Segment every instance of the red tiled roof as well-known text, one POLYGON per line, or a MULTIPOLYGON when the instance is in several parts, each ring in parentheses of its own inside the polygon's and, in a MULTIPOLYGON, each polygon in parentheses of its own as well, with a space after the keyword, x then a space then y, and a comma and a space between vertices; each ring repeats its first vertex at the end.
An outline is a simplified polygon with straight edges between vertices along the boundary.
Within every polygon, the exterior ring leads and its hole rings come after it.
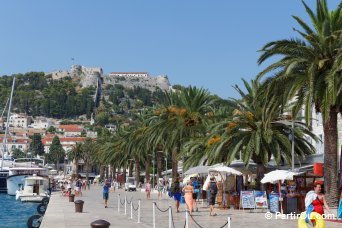
MULTIPOLYGON (((84 142, 86 139, 86 137, 63 137, 59 138, 59 139, 61 143, 66 142, 84 142)), ((43 146, 44 145, 46 145, 48 141, 49 142, 52 142, 53 138, 48 138, 46 137, 42 139, 43 146)))
POLYGON ((82 132, 82 127, 81 127, 78 125, 61 125, 60 124, 59 129, 61 129, 65 132, 82 132))
MULTIPOLYGON (((16 139, 8 138, 7 141, 7 143, 16 144, 26 144, 30 142, 31 140, 27 138, 28 139, 23 138, 25 139, 20 138, 22 139, 16 139)), ((2 143, 3 142, 3 138, 0 138, 0 142, 2 143)))

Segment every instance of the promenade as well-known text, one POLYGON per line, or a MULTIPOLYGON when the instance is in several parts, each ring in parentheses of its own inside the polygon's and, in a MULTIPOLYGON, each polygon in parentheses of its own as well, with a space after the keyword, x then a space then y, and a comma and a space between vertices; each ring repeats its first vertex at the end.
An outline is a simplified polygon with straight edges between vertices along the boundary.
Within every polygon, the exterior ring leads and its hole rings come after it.
MULTIPOLYGON (((146 200, 145 194, 140 192, 125 192, 122 190, 114 193, 110 193, 108 208, 104 208, 102 197, 102 189, 98 186, 91 186, 91 190, 83 191, 83 197, 75 197, 75 201, 79 199, 84 201, 83 213, 75 213, 75 208, 74 203, 68 203, 68 197, 63 197, 57 192, 53 193, 41 226, 42 228, 90 227, 90 223, 99 219, 103 219, 111 223, 111 227, 122 227, 126 228, 137 227, 147 227, 151 228, 153 225, 153 202, 155 201, 158 207, 162 210, 166 210, 171 205, 172 209, 174 228, 183 228, 185 221, 185 204, 180 205, 180 213, 175 213, 174 202, 164 195, 162 200, 158 200, 156 194, 152 194, 152 200, 146 200), (138 211, 133 210, 133 219, 130 219, 131 207, 127 204, 127 215, 124 214, 124 206, 120 204, 120 214, 118 211, 118 194, 120 194, 122 204, 124 204, 124 196, 127 195, 127 201, 133 200, 133 205, 136 209, 138 205, 138 200, 141 199, 141 221, 138 225, 137 220, 138 211)), ((244 227, 260 227, 271 228, 275 227, 280 228, 297 227, 297 219, 276 219, 274 215, 272 219, 265 219, 265 212, 254 212, 230 209, 226 210, 216 210, 217 216, 213 217, 209 215, 209 211, 205 204, 199 203, 199 212, 193 212, 193 219, 200 225, 198 226, 189 216, 189 228, 201 227, 206 228, 218 228, 226 224, 228 216, 232 218, 231 223, 231 228, 244 227)), ((156 207, 156 228, 167 228, 169 223, 169 212, 160 212, 156 207)), ((327 222, 326 228, 342 227, 340 223, 327 222)))

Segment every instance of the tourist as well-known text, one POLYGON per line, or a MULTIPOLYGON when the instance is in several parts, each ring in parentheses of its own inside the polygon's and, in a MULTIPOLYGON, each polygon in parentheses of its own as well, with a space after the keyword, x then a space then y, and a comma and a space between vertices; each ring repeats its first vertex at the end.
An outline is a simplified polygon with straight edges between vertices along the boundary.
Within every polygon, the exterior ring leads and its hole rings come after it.
POLYGON ((184 195, 185 202, 187 206, 189 212, 191 216, 192 215, 193 209, 193 200, 194 202, 193 197, 194 189, 191 183, 191 181, 188 181, 186 186, 184 187, 182 191, 183 191, 184 195))
POLYGON ((71 183, 70 179, 67 183, 67 192, 68 190, 67 196, 70 196, 71 194, 72 185, 71 187, 71 183))
POLYGON ((197 202, 196 202, 199 197, 200 187, 199 182, 198 184, 197 178, 193 178, 192 181, 192 185, 194 189, 193 198, 193 208, 196 208, 196 212, 198 212, 198 207, 197 202))
POLYGON ((162 197, 162 195, 164 188, 163 182, 159 180, 157 187, 158 193, 158 199, 160 200, 162 197))
POLYGON ((81 177, 80 175, 76 181, 75 186, 75 190, 76 194, 74 195, 78 196, 82 196, 82 182, 81 177))
POLYGON ((309 223, 309 218, 311 218, 311 222, 312 222, 315 228, 316 224, 318 226, 325 223, 321 216, 313 216, 316 214, 310 214, 314 212, 320 215, 324 215, 324 206, 331 215, 332 213, 329 207, 326 202, 325 196, 321 193, 322 187, 320 183, 315 183, 314 186, 314 190, 308 192, 305 198, 306 215, 305 219, 306 223, 309 223))
POLYGON ((217 215, 214 210, 215 200, 216 202, 216 197, 218 190, 217 184, 214 176, 211 176, 210 178, 210 182, 209 182, 207 187, 208 191, 210 194, 209 200, 210 212, 210 216, 215 216, 217 215))
POLYGON ((90 178, 87 182, 88 190, 90 190, 91 181, 90 178))
POLYGON ((145 190, 147 199, 150 199, 151 193, 151 186, 150 182, 147 182, 145 185, 145 190))
POLYGON ((103 201, 104 199, 105 208, 109 207, 107 206, 107 202, 109 197, 109 190, 110 186, 107 180, 105 180, 103 184, 103 201))
POLYGON ((179 207, 182 194, 181 193, 181 189, 180 185, 179 178, 176 178, 172 184, 171 183, 171 187, 170 189, 172 196, 173 194, 174 199, 176 202, 176 211, 178 214, 179 210, 179 207))

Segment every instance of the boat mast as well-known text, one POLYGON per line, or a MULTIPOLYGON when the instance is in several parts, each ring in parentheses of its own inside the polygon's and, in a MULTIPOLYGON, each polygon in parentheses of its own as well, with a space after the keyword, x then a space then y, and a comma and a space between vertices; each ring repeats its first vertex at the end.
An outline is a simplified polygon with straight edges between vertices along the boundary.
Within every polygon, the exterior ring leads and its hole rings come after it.
POLYGON ((5 151, 6 153, 6 157, 8 153, 7 150, 7 137, 9 129, 9 122, 11 109, 13 94, 15 83, 15 76, 13 76, 12 88, 9 102, 9 106, 7 116, 6 124, 5 135, 3 141, 2 159, 1 162, 1 170, 3 170, 3 163, 5 156, 5 151))

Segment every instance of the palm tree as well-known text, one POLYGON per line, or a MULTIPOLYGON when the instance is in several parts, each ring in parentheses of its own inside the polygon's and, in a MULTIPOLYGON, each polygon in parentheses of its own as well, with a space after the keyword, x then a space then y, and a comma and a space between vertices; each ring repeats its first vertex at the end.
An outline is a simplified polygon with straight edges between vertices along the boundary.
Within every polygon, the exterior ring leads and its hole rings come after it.
MULTIPOLYGON (((278 165, 282 160, 286 160, 289 165, 291 162, 291 143, 288 137, 292 128, 279 118, 281 115, 281 110, 279 105, 274 98, 265 98, 261 99, 260 95, 263 91, 260 82, 254 80, 249 84, 244 80, 247 93, 243 92, 238 86, 234 86, 241 96, 241 100, 231 99, 230 105, 235 109, 232 113, 224 119, 214 124, 209 128, 207 136, 203 138, 196 138, 188 143, 186 146, 189 157, 187 162, 193 164, 204 161, 209 164, 221 163, 222 162, 228 164, 237 159, 242 159, 246 166, 251 160, 257 164, 257 184, 260 188, 260 182, 266 170, 265 166, 273 157, 278 165)), ((309 130, 304 123, 296 122, 294 131, 295 149, 297 158, 304 158, 306 155, 314 153, 314 148, 306 137, 316 138, 309 130)))
POLYGON ((335 10, 329 11, 326 0, 317 0, 317 9, 315 14, 303 1, 303 4, 311 20, 312 27, 298 17, 293 16, 300 26, 302 31, 294 29, 302 38, 273 41, 267 44, 261 50, 262 54, 257 62, 260 64, 277 55, 282 56, 279 60, 265 68, 258 76, 263 76, 269 74, 274 74, 270 77, 269 84, 269 90, 278 90, 278 96, 281 100, 283 94, 288 97, 295 97, 297 102, 293 112, 297 112, 303 107, 305 107, 306 119, 307 123, 311 124, 312 107, 323 114, 324 124, 324 173, 325 189, 329 204, 336 205, 338 201, 337 197, 338 193, 337 177, 337 114, 342 111, 342 36, 342 3, 335 10))
POLYGON ((178 167, 179 153, 182 146, 191 136, 205 132, 205 126, 207 125, 208 113, 210 113, 215 100, 210 95, 207 90, 201 89, 194 87, 187 88, 183 88, 177 91, 167 93, 167 103, 156 109, 148 121, 149 126, 148 133, 150 145, 157 145, 159 144, 164 145, 164 150, 171 151, 172 163, 172 178, 175 179, 178 175, 178 167))
POLYGON ((79 160, 82 159, 82 143, 76 143, 68 153, 68 158, 70 161, 74 161, 75 165, 75 174, 78 175, 78 172, 79 160))
POLYGON ((89 178, 89 174, 92 164, 94 164, 94 155, 95 157, 94 150, 95 145, 91 138, 87 138, 85 142, 83 143, 81 147, 82 153, 82 159, 83 159, 86 172, 86 179, 88 182, 89 178))

